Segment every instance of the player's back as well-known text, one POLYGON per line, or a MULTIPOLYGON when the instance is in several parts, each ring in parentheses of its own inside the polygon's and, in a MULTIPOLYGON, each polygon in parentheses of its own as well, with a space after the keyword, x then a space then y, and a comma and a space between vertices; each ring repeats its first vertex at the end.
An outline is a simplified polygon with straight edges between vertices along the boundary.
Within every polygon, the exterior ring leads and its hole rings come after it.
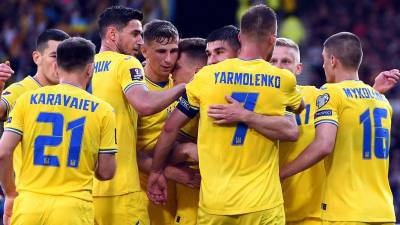
POLYGON ((133 86, 139 84, 143 84, 143 69, 139 61, 133 57, 110 51, 105 51, 95 55, 95 69, 91 84, 92 92, 94 95, 107 102, 115 109, 117 126, 117 143, 119 151, 116 157, 117 168, 114 178, 108 181, 99 181, 95 179, 93 192, 94 196, 111 196, 127 194, 127 193, 140 191, 140 188, 136 155, 137 122, 138 114, 129 103, 126 98, 124 93, 133 86))
POLYGON ((6 128, 12 131, 22 133, 22 163, 20 181, 17 187, 17 192, 32 192, 51 195, 60 195, 76 197, 88 201, 92 200, 91 194, 94 171, 99 151, 108 152, 115 152, 115 149, 100 149, 103 125, 107 118, 113 113, 110 105, 79 88, 68 84, 61 84, 54 86, 44 87, 27 93, 17 100, 17 104, 8 122, 22 129, 6 128))
MULTIPOLYGON (((282 188, 284 200, 286 221, 298 221, 309 217, 320 218, 321 211, 320 210, 325 173, 323 162, 320 162, 310 168, 286 179, 282 183, 282 188)), ((292 161, 303 152, 306 147, 311 144, 315 137, 314 116, 316 109, 316 100, 321 91, 313 86, 298 86, 305 102, 305 108, 301 114, 296 115, 296 121, 299 128, 299 139, 295 142, 280 142, 279 147, 279 163, 282 166, 292 161)))
POLYGON ((338 125, 335 147, 333 151, 325 160, 325 166, 327 174, 324 197, 322 218, 326 220, 341 221, 352 221, 375 222, 395 221, 393 205, 393 199, 388 180, 390 136, 392 109, 385 96, 379 93, 369 86, 360 81, 349 80, 334 84, 327 84, 322 88, 324 93, 318 97, 317 102, 318 109, 315 115, 315 125, 326 122, 338 125))
POLYGON ((202 179, 200 201, 200 206, 209 213, 228 215, 246 213, 271 208, 283 203, 278 172, 278 157, 277 142, 269 140, 262 135, 242 124, 235 126, 217 126, 212 119, 207 116, 207 111, 210 104, 226 104, 225 96, 229 95, 244 104, 244 108, 265 115, 283 115, 287 106, 294 108, 298 107, 301 101, 300 93, 296 91, 296 81, 294 75, 288 71, 274 67, 265 61, 260 59, 253 60, 229 59, 220 63, 204 67, 187 86, 187 95, 190 105, 200 106, 200 117, 198 138, 199 162, 202 179))

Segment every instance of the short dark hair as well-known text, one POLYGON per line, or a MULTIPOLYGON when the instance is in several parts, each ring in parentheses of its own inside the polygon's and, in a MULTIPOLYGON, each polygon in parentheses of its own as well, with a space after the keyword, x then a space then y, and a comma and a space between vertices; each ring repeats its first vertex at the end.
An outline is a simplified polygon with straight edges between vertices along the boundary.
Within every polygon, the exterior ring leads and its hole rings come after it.
POLYGON ((207 43, 217 41, 226 41, 233 49, 237 51, 240 47, 240 43, 238 38, 239 30, 238 28, 232 25, 228 25, 223 27, 222 27, 215 30, 210 33, 207 37, 206 41, 207 43))
POLYGON ((275 34, 277 27, 277 22, 276 13, 270 8, 264 5, 257 5, 252 7, 243 15, 241 19, 240 26, 241 33, 254 38, 263 37, 269 34, 275 34))
POLYGON ((192 60, 200 61, 201 62, 205 64, 207 63, 206 44, 206 40, 202 38, 184 38, 186 39, 181 39, 178 45, 179 51, 179 58, 182 53, 184 53, 192 60))
POLYGON ((179 37, 179 34, 177 29, 171 22, 164 20, 153 20, 145 25, 144 28, 143 34, 144 42, 148 42, 155 41, 162 44, 167 44, 171 42, 172 41, 178 41, 179 37))
POLYGON ((327 53, 334 55, 346 68, 354 69, 358 70, 360 66, 362 60, 363 54, 361 42, 359 38, 355 34, 348 32, 340 32, 329 37, 324 43, 324 47, 327 53))
POLYGON ((95 49, 95 45, 90 41, 86 39, 79 37, 72 37, 61 42, 57 49, 56 55, 57 61, 57 65, 61 68, 67 72, 72 72, 72 71, 84 69, 86 65, 91 63, 94 61, 95 49))
POLYGON ((36 41, 36 50, 41 52, 48 47, 48 41, 52 40, 55 41, 62 41, 67 39, 71 37, 65 32, 61 30, 57 29, 46 29, 48 30, 43 31, 38 37, 36 41))
POLYGON ((137 20, 142 21, 143 19, 143 15, 141 11, 126 7, 122 6, 113 6, 104 10, 100 15, 98 20, 98 24, 100 32, 100 36, 103 37, 105 34, 106 28, 111 25, 112 25, 116 26, 118 30, 120 30, 124 28, 131 20, 137 20))

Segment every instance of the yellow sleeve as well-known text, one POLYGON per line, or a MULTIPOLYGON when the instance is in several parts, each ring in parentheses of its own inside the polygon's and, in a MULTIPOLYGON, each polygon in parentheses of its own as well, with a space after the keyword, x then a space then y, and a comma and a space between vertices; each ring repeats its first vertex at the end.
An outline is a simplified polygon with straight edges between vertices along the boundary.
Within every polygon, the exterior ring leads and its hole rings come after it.
POLYGON ((132 86, 136 85, 145 85, 144 76, 144 71, 142 66, 138 60, 136 58, 132 57, 128 57, 128 58, 122 60, 119 65, 118 68, 118 80, 125 94, 132 86))
POLYGON ((2 101, 6 104, 7 108, 7 116, 11 110, 14 106, 16 101, 24 92, 24 88, 21 84, 17 83, 15 83, 11 85, 3 91, 1 97, 1 101, 2 101))
MULTIPOLYGON (((116 122, 115 113, 111 110, 113 109, 107 109, 106 114, 103 119, 102 121, 101 128, 101 136, 99 153, 116 153, 117 151, 116 129, 116 122)), ((108 107, 111 108, 111 106, 108 107)))
POLYGON ((194 78, 191 82, 186 85, 186 92, 180 97, 179 102, 176 108, 178 109, 190 118, 194 118, 197 114, 199 112, 199 108, 200 104, 199 97, 201 92, 202 84, 203 83, 201 79, 203 78, 201 72, 205 70, 201 70, 196 74, 195 74, 194 78))
POLYGON ((315 122, 314 121, 315 127, 323 123, 329 123, 333 124, 337 126, 339 125, 339 120, 338 115, 340 104, 340 97, 333 87, 328 87, 328 85, 324 85, 326 86, 321 87, 321 93, 317 98, 315 103, 317 108, 314 116, 315 122))
POLYGON ((18 134, 22 136, 23 135, 24 119, 24 109, 27 104, 26 105, 27 93, 20 98, 18 98, 13 109, 10 114, 4 125, 4 131, 10 131, 18 134))
POLYGON ((295 75, 288 71, 286 71, 288 74, 288 80, 287 84, 288 84, 286 91, 288 98, 289 99, 287 107, 292 110, 297 110, 300 106, 300 104, 302 100, 302 96, 300 91, 298 87, 297 88, 297 83, 295 75))

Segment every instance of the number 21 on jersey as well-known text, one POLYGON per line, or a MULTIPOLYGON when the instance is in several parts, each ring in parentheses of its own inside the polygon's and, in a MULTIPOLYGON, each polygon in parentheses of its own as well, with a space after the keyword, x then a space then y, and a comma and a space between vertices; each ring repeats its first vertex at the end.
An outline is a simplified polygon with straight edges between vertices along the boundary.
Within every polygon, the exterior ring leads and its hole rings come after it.
MULTIPOLYGON (((64 122, 64 117, 62 114, 49 112, 41 112, 38 117, 36 121, 39 123, 50 123, 52 126, 52 136, 42 135, 38 136, 35 140, 34 147, 34 165, 48 166, 59 167, 60 163, 58 157, 53 155, 45 155, 44 152, 46 146, 50 146, 54 147, 58 146, 63 142, 64 122)), ((68 123, 66 131, 71 131, 71 138, 69 141, 69 148, 67 162, 67 167, 77 168, 79 163, 83 133, 85 121, 85 117, 81 117, 68 123)))

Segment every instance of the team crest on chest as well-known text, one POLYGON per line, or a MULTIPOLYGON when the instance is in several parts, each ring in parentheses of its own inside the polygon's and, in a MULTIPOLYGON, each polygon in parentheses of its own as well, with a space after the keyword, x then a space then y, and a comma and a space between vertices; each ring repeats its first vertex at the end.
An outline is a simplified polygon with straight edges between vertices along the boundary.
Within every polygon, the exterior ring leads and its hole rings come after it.
POLYGON ((327 93, 324 94, 319 96, 318 97, 316 101, 316 105, 318 109, 322 107, 327 104, 330 98, 329 94, 327 93))

